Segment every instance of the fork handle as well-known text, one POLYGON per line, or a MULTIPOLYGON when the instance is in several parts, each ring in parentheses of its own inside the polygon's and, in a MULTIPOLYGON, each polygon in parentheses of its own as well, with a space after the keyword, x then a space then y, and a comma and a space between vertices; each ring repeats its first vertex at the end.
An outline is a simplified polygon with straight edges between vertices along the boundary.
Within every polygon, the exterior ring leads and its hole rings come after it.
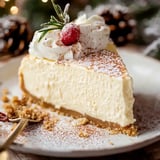
POLYGON ((28 123, 28 120, 26 119, 21 119, 20 121, 13 131, 11 132, 3 143, 4 144, 0 145, 0 152, 8 148, 20 133, 21 133, 28 123))

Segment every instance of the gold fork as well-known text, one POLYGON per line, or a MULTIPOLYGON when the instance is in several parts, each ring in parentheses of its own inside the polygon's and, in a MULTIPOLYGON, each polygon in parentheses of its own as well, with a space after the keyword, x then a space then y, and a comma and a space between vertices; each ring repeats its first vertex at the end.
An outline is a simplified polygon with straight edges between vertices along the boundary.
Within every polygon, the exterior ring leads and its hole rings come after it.
POLYGON ((8 135, 6 139, 3 143, 4 144, 0 145, 0 152, 8 148, 13 142, 16 138, 23 130, 26 126, 27 126, 28 122, 40 122, 40 120, 34 120, 22 118, 18 118, 14 119, 9 119, 9 121, 13 122, 17 122, 19 121, 18 125, 16 126, 14 130, 11 131, 9 135, 8 135))

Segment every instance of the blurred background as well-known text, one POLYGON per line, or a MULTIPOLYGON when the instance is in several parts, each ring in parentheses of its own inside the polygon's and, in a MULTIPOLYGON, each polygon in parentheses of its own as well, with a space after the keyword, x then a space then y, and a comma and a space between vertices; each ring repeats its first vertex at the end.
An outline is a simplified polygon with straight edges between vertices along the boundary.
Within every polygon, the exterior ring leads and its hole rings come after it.
MULTIPOLYGON (((58 3, 63 9, 66 3, 70 3, 70 8, 69 13, 72 20, 73 20, 79 15, 84 13, 88 15, 97 14, 103 17, 106 23, 110 27, 111 31, 111 37, 114 42, 118 47, 125 46, 132 44, 141 47, 145 48, 142 54, 148 55, 160 60, 160 0, 134 0, 130 1, 126 0, 55 0, 55 3, 58 3)), ((55 14, 50 0, 0 0, 0 57, 11 56, 16 56, 25 53, 32 38, 33 34, 35 30, 40 29, 40 24, 49 21, 51 15, 55 14)))

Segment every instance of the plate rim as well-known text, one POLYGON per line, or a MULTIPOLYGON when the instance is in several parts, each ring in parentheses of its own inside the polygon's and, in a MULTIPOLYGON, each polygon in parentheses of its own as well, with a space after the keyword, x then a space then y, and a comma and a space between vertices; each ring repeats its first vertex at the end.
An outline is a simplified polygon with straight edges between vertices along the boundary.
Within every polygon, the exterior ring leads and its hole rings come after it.
POLYGON ((156 136, 151 138, 152 139, 148 139, 141 141, 140 141, 136 143, 120 147, 109 148, 99 149, 94 149, 78 150, 74 150, 58 151, 54 151, 42 149, 34 149, 29 147, 25 147, 17 144, 12 144, 9 148, 13 150, 22 152, 23 153, 31 153, 31 154, 47 156, 52 157, 52 156, 65 158, 78 158, 89 157, 106 156, 117 154, 124 153, 145 147, 154 143, 160 141, 160 134, 156 136))

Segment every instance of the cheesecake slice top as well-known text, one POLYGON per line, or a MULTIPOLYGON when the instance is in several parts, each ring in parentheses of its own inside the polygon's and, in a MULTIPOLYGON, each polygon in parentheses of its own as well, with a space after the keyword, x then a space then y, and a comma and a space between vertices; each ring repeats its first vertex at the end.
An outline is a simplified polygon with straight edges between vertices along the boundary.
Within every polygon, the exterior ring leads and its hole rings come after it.
POLYGON ((33 56, 51 61, 57 61, 57 63, 61 63, 66 65, 71 63, 80 65, 89 69, 92 69, 97 72, 104 73, 108 74, 110 76, 117 77, 121 77, 128 76, 127 70, 121 58, 118 54, 113 43, 109 37, 110 31, 108 27, 105 23, 103 18, 99 16, 95 15, 88 18, 86 15, 82 15, 74 21, 64 26, 64 29, 58 29, 52 30, 47 32, 43 38, 41 38, 41 32, 37 31, 35 33, 29 49, 29 54, 33 56), (68 36, 72 36, 71 41, 77 36, 75 41, 70 44, 66 44, 66 39, 69 40, 65 36, 66 31, 68 36), (74 30, 73 33, 69 30, 74 30))
POLYGON ((71 63, 79 66, 82 66, 88 69, 94 70, 95 72, 104 73, 111 77, 122 77, 129 76, 125 65, 124 64, 120 56, 116 53, 112 52, 108 50, 102 50, 104 51, 92 53, 82 57, 78 60, 62 60, 57 62, 60 63, 61 63, 66 65, 71 63))

